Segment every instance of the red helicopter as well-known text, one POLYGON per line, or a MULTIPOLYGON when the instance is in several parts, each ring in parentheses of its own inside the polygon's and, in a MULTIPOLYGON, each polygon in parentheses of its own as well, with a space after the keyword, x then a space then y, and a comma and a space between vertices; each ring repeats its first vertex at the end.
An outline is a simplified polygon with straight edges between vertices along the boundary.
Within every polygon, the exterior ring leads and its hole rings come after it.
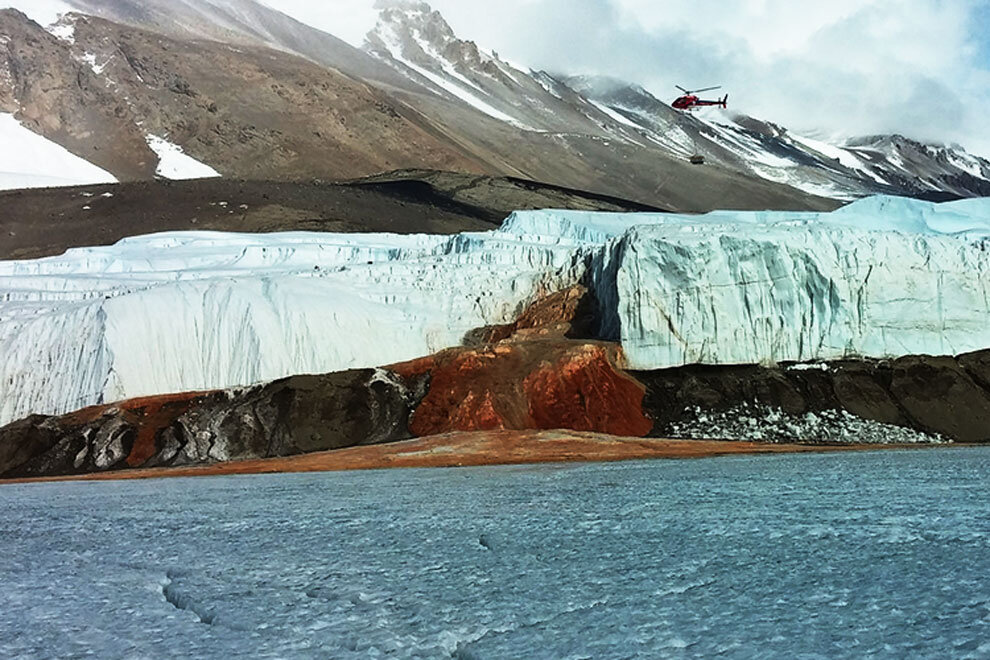
POLYGON ((727 103, 728 93, 722 99, 713 101, 700 99, 697 95, 704 92, 720 89, 720 86, 711 87, 694 91, 690 91, 678 85, 674 85, 685 94, 678 98, 672 103, 672 107, 679 110, 692 110, 697 107, 712 106, 727 108, 727 103))

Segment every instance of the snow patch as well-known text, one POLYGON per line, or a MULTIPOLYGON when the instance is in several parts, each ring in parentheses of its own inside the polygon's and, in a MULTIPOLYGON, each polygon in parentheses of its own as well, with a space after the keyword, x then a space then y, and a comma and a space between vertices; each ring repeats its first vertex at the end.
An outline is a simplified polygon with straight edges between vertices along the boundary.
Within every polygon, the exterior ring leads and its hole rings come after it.
POLYGON ((805 363, 801 364, 796 364, 786 367, 790 371, 819 371, 826 372, 830 370, 828 363, 805 363))
POLYGON ((95 75, 102 75, 107 66, 111 63, 114 58, 113 54, 103 62, 99 63, 95 54, 89 53, 85 53, 81 56, 81 60, 88 65, 95 75))
POLYGON ((46 28, 48 32, 60 40, 70 44, 75 44, 75 26, 74 22, 68 19, 62 19, 55 23, 50 25, 46 28))
POLYGON ((166 179, 178 180, 221 177, 219 173, 211 167, 185 154, 181 147, 163 138, 148 134, 147 139, 148 145, 158 156, 160 160, 155 174, 166 179))
POLYGON ((642 127, 619 112, 601 102, 593 101, 590 102, 599 110, 615 121, 626 126, 639 130, 643 129, 642 127))
POLYGON ((858 158, 851 152, 818 140, 797 135, 792 133, 790 135, 793 140, 831 159, 838 161, 840 165, 851 169, 863 171, 869 173, 869 170, 863 161, 858 158))
POLYGON ((965 152, 962 153, 948 148, 945 152, 951 164, 973 176, 979 178, 987 178, 987 172, 984 166, 986 161, 982 162, 978 159, 965 152))
POLYGON ((116 178, 111 174, 68 151, 63 147, 21 125, 12 114, 0 113, 0 160, 0 189, 11 189, 53 187, 116 182, 116 178))

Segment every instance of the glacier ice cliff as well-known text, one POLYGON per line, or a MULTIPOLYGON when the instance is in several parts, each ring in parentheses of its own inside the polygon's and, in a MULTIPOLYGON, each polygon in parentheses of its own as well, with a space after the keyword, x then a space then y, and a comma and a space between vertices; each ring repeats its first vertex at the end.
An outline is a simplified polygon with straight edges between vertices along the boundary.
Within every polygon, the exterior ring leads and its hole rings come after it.
POLYGON ((911 354, 955 354, 990 347, 990 199, 937 204, 882 196, 861 201, 832 213, 718 212, 703 216, 537 211, 515 212, 498 231, 453 236, 305 233, 258 235, 182 232, 130 238, 108 247, 76 249, 50 259, 0 262, 0 424, 34 413, 57 414, 93 404, 139 396, 247 385, 291 375, 370 367, 415 358, 458 344, 472 328, 511 321, 524 305, 542 295, 584 281, 594 288, 599 302, 602 337, 621 341, 630 368, 648 370, 701 362, 719 364, 822 360, 854 356, 893 357, 911 354))
POLYGON ((130 238, 109 247, 70 250, 65 255, 40 260, 0 262, 0 424, 34 413, 55 414, 98 403, 155 394, 253 384, 295 374, 322 373, 412 359, 458 344, 469 330, 510 320, 531 298, 577 282, 584 268, 581 249, 546 246, 519 236, 484 235, 430 236, 305 234, 245 235, 188 232, 130 238))

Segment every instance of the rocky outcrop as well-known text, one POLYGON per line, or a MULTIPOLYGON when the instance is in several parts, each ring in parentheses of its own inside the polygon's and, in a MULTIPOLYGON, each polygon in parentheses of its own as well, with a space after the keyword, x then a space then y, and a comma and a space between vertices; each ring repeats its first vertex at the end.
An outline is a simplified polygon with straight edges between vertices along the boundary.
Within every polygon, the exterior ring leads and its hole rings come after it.
POLYGON ((597 305, 594 294, 585 287, 579 285, 551 294, 539 299, 525 309, 513 323, 483 327, 469 333, 465 338, 465 344, 471 346, 493 344, 511 338, 517 342, 533 338, 593 338, 596 327, 596 319, 597 305))
MULTIPOLYGON (((815 419, 824 412, 842 412, 858 419, 888 427, 902 428, 959 442, 990 442, 990 350, 953 357, 912 356, 890 361, 865 360, 779 367, 745 366, 694 366, 651 372, 635 372, 634 376, 646 385, 647 392, 644 406, 655 422, 651 435, 664 438, 687 424, 699 429, 698 418, 709 418, 711 429, 706 437, 714 437, 717 413, 731 411, 739 417, 741 406, 748 406, 751 417, 758 421, 761 435, 776 423, 790 427, 804 419, 815 419)), ((795 429, 784 429, 784 435, 794 440, 795 429)))
POLYGON ((359 370, 319 376, 298 376, 247 389, 143 398, 110 405, 93 407, 61 417, 32 417, 0 429, 0 475, 8 478, 98 472, 131 468, 167 467, 296 455, 363 444, 383 443, 409 438, 408 417, 421 398, 424 382, 411 379, 412 389, 384 370, 359 370))

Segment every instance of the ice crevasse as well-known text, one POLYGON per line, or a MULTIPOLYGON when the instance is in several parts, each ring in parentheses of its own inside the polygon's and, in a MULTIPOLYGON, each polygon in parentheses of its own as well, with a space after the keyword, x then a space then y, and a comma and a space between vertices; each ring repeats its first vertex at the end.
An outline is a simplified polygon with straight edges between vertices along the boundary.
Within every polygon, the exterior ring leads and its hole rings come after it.
POLYGON ((647 370, 699 363, 723 364, 823 360, 856 356, 893 357, 910 354, 957 354, 990 347, 990 199, 939 204, 878 196, 829 213, 716 212, 704 216, 537 211, 514 212, 498 231, 453 236, 304 233, 261 235, 179 232, 127 239, 109 247, 77 249, 49 259, 0 262, 0 424, 33 413, 57 413, 127 397, 245 385, 289 375, 376 366, 424 355, 458 344, 473 327, 510 321, 523 305, 548 292, 585 281, 597 292, 604 338, 621 340, 630 368, 647 370))

